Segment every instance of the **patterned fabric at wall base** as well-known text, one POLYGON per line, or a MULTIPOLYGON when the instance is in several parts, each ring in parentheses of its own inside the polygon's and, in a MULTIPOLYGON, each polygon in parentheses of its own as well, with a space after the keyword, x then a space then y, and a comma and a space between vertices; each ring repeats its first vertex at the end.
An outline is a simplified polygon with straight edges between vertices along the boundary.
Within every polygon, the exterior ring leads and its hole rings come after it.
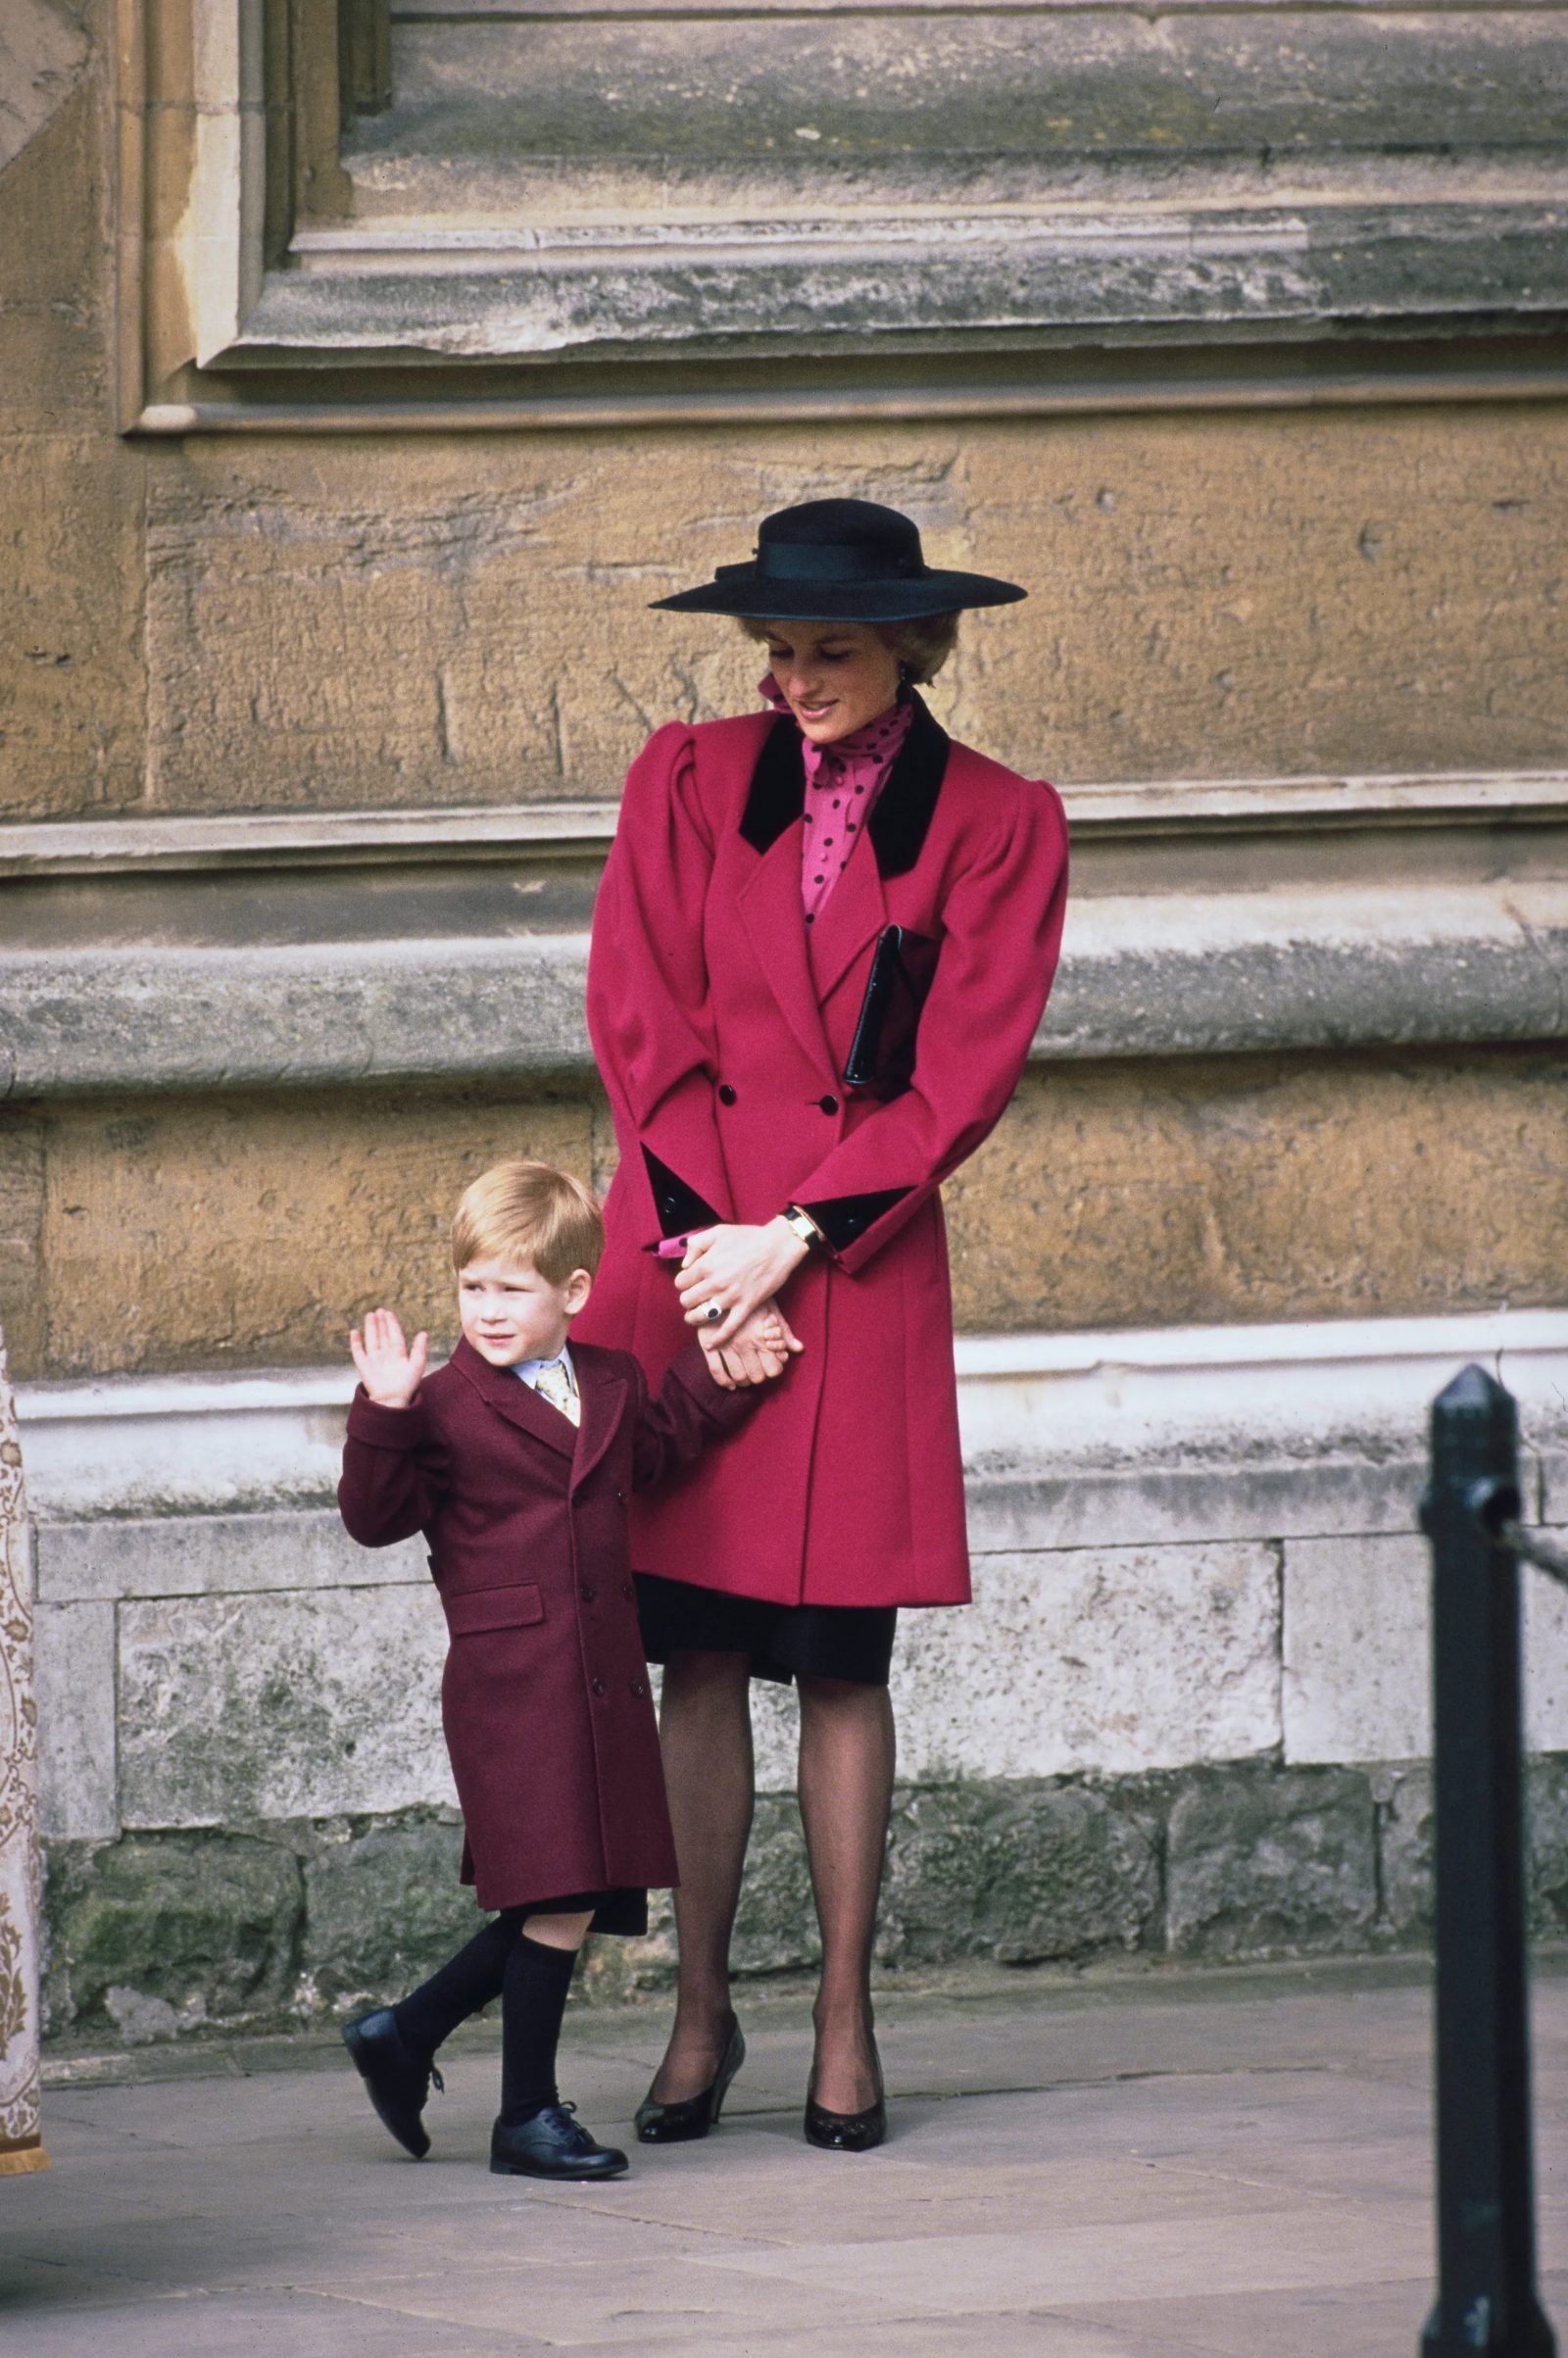
POLYGON ((49 2166, 40 2132, 39 2035, 39 1859, 37 1838, 37 1732, 32 1681, 32 1564, 29 1528, 25 1518, 21 1449, 0 1333, 0 2176, 26 2174, 49 2166))

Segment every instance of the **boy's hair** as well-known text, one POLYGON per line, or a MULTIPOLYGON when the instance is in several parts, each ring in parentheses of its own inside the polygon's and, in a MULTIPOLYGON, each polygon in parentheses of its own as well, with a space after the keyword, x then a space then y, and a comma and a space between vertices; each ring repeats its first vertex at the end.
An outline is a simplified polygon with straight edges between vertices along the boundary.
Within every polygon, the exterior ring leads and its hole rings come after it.
POLYGON ((563 1286, 577 1268, 596 1274, 605 1246, 604 1220, 592 1194, 572 1175, 537 1161, 514 1157, 493 1167, 472 1182, 460 1201, 451 1227, 453 1268, 460 1274, 478 1259, 501 1258, 532 1264, 549 1284, 563 1286))

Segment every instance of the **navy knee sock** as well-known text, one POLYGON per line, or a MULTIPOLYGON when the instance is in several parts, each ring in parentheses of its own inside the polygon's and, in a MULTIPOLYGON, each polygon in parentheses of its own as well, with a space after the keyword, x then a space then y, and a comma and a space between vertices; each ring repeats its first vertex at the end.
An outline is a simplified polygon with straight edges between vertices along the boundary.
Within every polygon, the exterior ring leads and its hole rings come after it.
POLYGON ((503 2051, 501 2120, 506 2126, 519 2126, 548 2104, 557 2103, 556 2059, 561 2026, 577 1953, 536 1941, 525 1936, 518 1938, 506 1962, 503 1994, 503 2051))
POLYGON ((461 2022, 502 1996, 509 1959, 519 1939, 524 1910, 503 1912, 486 1925, 461 1952, 392 2010, 405 2044, 419 2054, 431 2055, 461 2022))

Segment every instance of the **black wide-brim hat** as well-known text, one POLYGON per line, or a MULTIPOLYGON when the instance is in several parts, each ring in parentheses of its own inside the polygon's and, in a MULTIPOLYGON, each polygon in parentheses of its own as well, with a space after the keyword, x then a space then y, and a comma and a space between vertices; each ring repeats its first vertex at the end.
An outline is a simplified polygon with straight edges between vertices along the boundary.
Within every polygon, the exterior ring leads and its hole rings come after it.
POLYGON ((752 563, 717 566, 713 582, 651 603, 664 611, 725 614, 744 618, 892 623, 1022 600, 1028 594, 1022 587, 981 574, 926 567, 916 524, 897 511, 858 499, 829 499, 793 506, 762 519, 752 563))

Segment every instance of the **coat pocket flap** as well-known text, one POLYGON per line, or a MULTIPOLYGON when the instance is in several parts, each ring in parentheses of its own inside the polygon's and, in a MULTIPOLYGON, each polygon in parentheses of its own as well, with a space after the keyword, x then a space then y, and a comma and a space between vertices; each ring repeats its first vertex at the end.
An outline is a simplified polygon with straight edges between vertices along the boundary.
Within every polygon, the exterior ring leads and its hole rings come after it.
POLYGON ((443 1598, 450 1633, 453 1637, 535 1624, 546 1618, 540 1592, 536 1585, 510 1584, 481 1590, 447 1594, 443 1598))

